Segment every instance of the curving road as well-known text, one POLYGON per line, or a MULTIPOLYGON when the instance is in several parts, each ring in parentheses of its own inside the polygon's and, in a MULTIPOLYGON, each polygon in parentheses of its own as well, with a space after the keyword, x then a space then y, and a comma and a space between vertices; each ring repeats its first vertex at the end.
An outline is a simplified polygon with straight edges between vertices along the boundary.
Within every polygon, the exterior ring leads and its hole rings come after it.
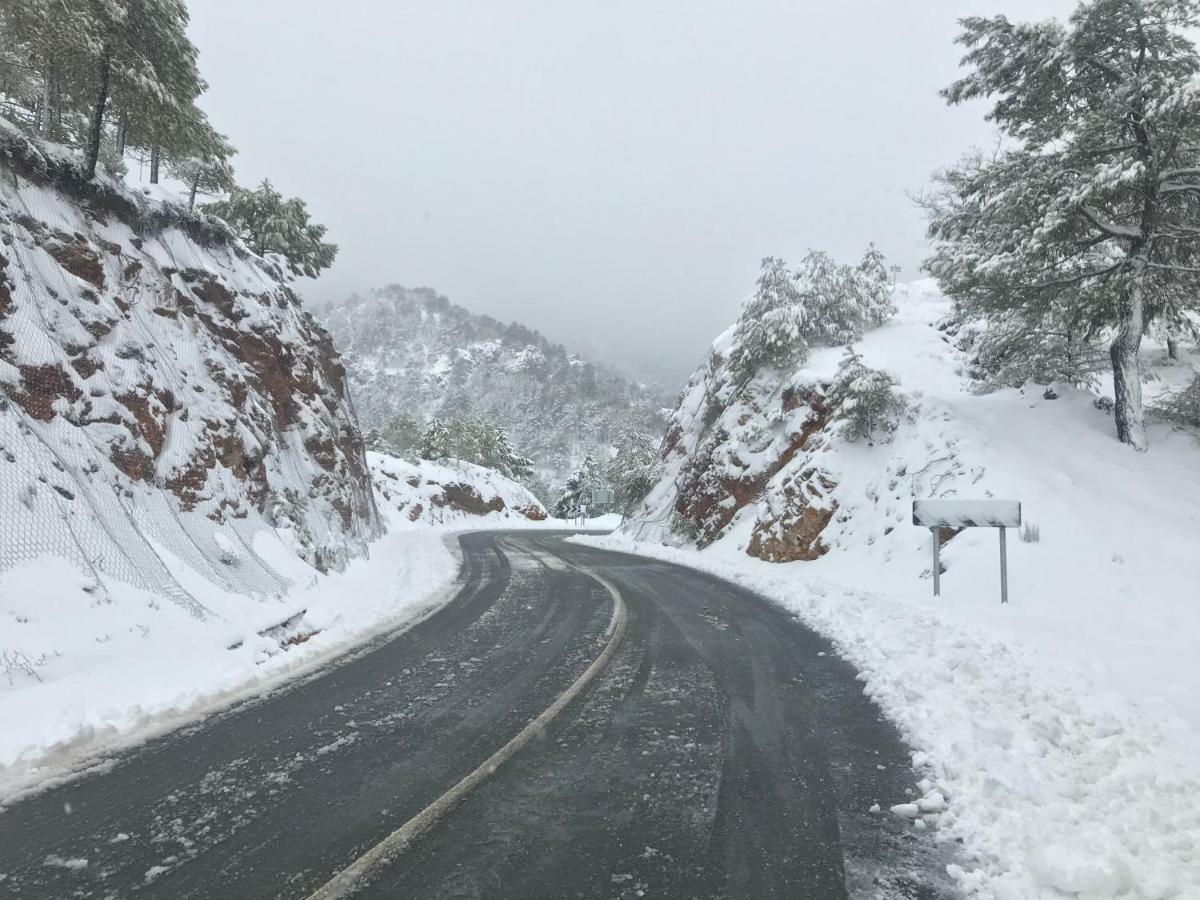
POLYGON ((941 874, 947 861, 928 836, 870 806, 902 802, 914 787, 906 749, 827 642, 755 595, 691 570, 565 542, 547 531, 464 535, 462 590, 442 611, 403 634, 388 637, 290 688, 242 705, 128 753, 106 769, 26 799, 0 815, 0 896, 22 897, 405 898, 940 898, 952 896, 941 874), (486 765, 463 796, 445 796, 574 687, 580 691, 552 720, 502 761, 486 765))

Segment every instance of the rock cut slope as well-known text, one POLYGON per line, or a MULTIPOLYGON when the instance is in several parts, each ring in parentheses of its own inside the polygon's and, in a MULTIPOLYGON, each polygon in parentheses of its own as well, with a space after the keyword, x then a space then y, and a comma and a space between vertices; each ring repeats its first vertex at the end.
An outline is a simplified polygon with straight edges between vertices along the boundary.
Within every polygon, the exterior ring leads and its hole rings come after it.
POLYGON ((301 306, 277 264, 252 255, 216 220, 148 200, 108 180, 83 181, 71 156, 51 145, 34 144, 0 121, 0 510, 5 530, 0 570, 43 557, 61 557, 94 578, 98 595, 107 577, 174 599, 199 618, 207 612, 172 572, 182 565, 224 590, 273 596, 286 582, 253 548, 255 534, 265 529, 281 532, 302 556, 319 568, 339 567, 379 531, 361 437, 349 402, 344 369, 328 335, 301 306))

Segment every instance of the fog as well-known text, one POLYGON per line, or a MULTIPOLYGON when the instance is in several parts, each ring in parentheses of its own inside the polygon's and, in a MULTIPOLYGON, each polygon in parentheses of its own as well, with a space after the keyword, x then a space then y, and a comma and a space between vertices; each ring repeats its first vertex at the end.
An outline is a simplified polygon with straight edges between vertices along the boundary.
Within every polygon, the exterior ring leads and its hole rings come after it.
POLYGON ((239 150, 234 165, 243 184, 269 177, 284 193, 301 195, 341 249, 335 266, 318 280, 299 282, 305 298, 324 301, 387 283, 431 286, 473 311, 523 322, 576 349, 645 377, 685 378, 752 289, 761 256, 796 260, 810 247, 852 260, 873 240, 912 279, 925 253, 923 218, 908 196, 923 189, 932 170, 996 139, 980 105, 949 109, 936 93, 957 74, 956 18, 971 13, 1005 13, 1016 20, 1066 14, 1074 5, 1066 0, 848 0, 844 2, 646 3, 395 2, 391 0, 191 0, 192 34, 210 90, 201 103, 239 150))

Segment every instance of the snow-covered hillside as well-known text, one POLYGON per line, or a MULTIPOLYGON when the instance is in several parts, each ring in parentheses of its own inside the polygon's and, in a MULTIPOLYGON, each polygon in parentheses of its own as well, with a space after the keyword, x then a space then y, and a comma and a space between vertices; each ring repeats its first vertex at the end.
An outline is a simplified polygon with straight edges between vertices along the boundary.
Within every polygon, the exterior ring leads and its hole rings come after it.
POLYGON ((368 460, 379 506, 389 521, 389 529, 450 524, 469 521, 504 526, 512 520, 522 522, 546 520, 548 512, 527 488, 493 470, 462 461, 452 459, 442 463, 425 460, 405 460, 369 451, 368 460))
POLYGON ((506 429, 516 449, 533 459, 536 468, 551 485, 561 483, 590 450, 608 449, 630 427, 658 434, 662 429, 661 399, 648 389, 576 357, 524 326, 473 314, 429 290, 394 286, 326 305, 317 311, 347 361, 352 389, 364 429, 383 428, 396 416, 405 415, 423 423, 434 417, 484 418, 506 429))
MULTIPOLYGON (((967 376, 968 358, 944 323, 951 306, 928 281, 900 287, 897 318, 856 344, 865 364, 893 375, 905 406, 891 435, 848 441, 825 394, 843 354, 841 349, 817 349, 797 372, 763 372, 740 391, 725 368, 732 331, 721 336, 672 417, 664 449, 665 475, 614 544, 690 563, 744 582, 777 599, 838 642, 840 650, 861 670, 866 687, 919 751, 914 763, 928 780, 929 803, 911 813, 963 847, 954 866, 961 884, 976 896, 1005 898, 1200 897, 1200 667, 1194 645, 1200 630, 1200 440, 1163 424, 1152 426, 1150 452, 1140 455, 1115 441, 1111 416, 1095 394, 1059 385, 980 392, 967 376), (1039 539, 1009 532, 1009 605, 1000 606, 997 534, 992 529, 969 529, 952 537, 943 550, 942 596, 932 598, 930 534, 911 524, 912 499, 934 497, 1017 499, 1039 539)), ((1151 343, 1143 356, 1150 397, 1187 382, 1200 359, 1195 353, 1177 362, 1151 343)))

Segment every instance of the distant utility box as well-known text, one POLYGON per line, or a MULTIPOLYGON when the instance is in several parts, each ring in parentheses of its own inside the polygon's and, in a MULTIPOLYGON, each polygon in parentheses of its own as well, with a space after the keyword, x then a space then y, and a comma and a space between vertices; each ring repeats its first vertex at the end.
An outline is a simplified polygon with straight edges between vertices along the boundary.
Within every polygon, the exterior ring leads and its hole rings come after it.
POLYGON ((996 500, 962 500, 928 499, 913 501, 913 524, 918 526, 954 528, 975 527, 1021 527, 1021 505, 1020 501, 996 500))
POLYGON ((999 529, 999 536, 1001 579, 1001 603, 1008 603, 1006 528, 1021 526, 1021 503, 1017 501, 982 499, 971 500, 926 499, 913 501, 913 525, 930 528, 933 542, 933 583, 935 596, 940 595, 940 568, 941 528, 960 529, 970 527, 990 527, 999 529))

